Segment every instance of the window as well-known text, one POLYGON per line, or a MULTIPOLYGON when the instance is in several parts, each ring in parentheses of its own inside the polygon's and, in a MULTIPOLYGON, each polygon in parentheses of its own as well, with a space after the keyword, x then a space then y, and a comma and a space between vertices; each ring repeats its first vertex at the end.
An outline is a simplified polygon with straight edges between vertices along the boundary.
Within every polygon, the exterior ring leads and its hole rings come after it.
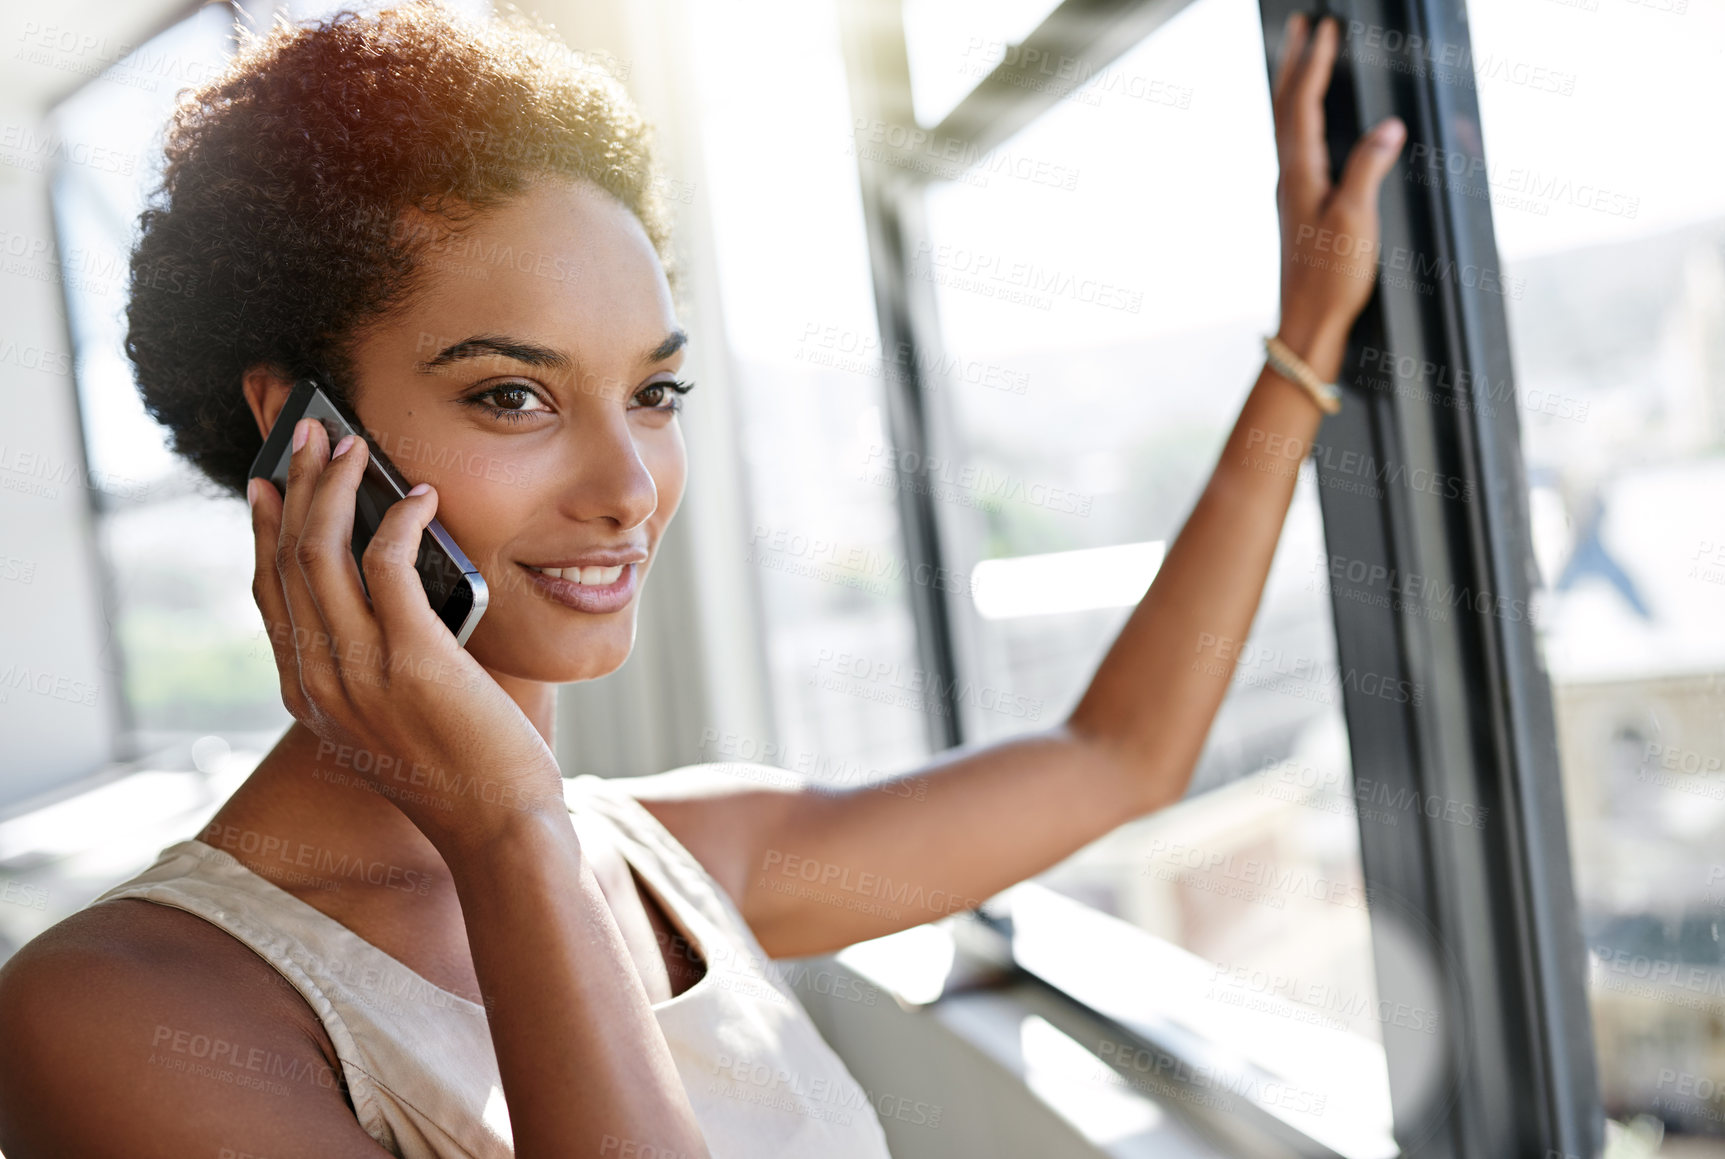
POLYGON ((1506 301, 1544 602, 1541 636, 1553 683, 1576 883, 1590 960, 1588 980, 1604 1107, 1613 1117, 1655 1116, 1668 1134, 1712 1137, 1696 1154, 1725 1154, 1725 868, 1725 735, 1719 709, 1725 658, 1725 277, 1725 177, 1715 151, 1684 146, 1725 122, 1725 81, 1716 65, 1725 46, 1725 14, 1712 5, 1675 3, 1480 6, 1472 24, 1487 167, 1432 153, 1409 176, 1447 181, 1459 194, 1490 206, 1503 266, 1516 291, 1506 301), (1536 83, 1528 66, 1542 67, 1555 83, 1536 83))
MULTIPOLYGON (((1480 152, 1474 70, 1462 6, 1406 0, 1344 25, 1349 40, 1325 106, 1336 164, 1364 126, 1394 111, 1410 126, 1410 141, 1383 197, 1385 277, 1351 338, 1343 413, 1327 420, 1305 469, 1253 633, 1186 802, 1111 835, 1008 898, 1011 951, 1020 966, 1111 1019, 1151 1051, 1237 1077, 1267 1078, 1306 1097, 1234 1100, 1230 1127, 1250 1120, 1267 1144, 1358 1154, 1595 1154, 1602 1132, 1582 986, 1583 946, 1572 893, 1550 691, 1536 651, 1532 556, 1552 545, 1533 517, 1514 422, 1456 406, 1455 373, 1510 383, 1503 285, 1488 219, 1412 176, 1409 156, 1480 152), (1272 881, 1324 880, 1365 903, 1270 909, 1228 874, 1245 859, 1269 866, 1272 881), (1312 696, 1274 668, 1284 653, 1417 692, 1393 703, 1344 678, 1335 698, 1312 696), (1181 843, 1199 850, 1191 872, 1153 864, 1181 843), (1294 994, 1250 992, 1294 976, 1294 994)), ((1187 511, 1258 364, 1255 339, 1275 322, 1276 235, 1266 69, 1291 4, 1226 0, 1005 6, 976 46, 917 9, 851 0, 847 56, 883 347, 913 349, 919 374, 887 392, 889 419, 908 551, 972 581, 933 607, 915 605, 920 651, 946 661, 955 723, 945 741, 1005 736, 1030 726, 999 706, 1042 702, 1051 718, 1072 704, 1187 511), (968 91, 953 79, 978 51, 999 62, 968 91), (1047 576, 1087 573, 1052 593, 1047 576)))
MULTIPOLYGON (((1075 703, 1198 496, 1261 364, 1260 337, 1276 328, 1279 266, 1275 149, 1258 9, 1250 0, 1199 0, 969 168, 925 187, 926 235, 910 247, 908 277, 930 288, 938 324, 938 360, 925 359, 924 391, 947 435, 931 447, 934 505, 950 570, 972 581, 953 613, 965 739, 993 740, 1056 720, 1075 703)), ((1316 481, 1309 471, 1299 486, 1266 593, 1186 803, 1123 828, 1040 878, 1040 883, 1190 951, 1209 965, 1212 997, 1318 1024, 1375 1065, 1308 1069, 1304 1081, 1333 1113, 1366 1092, 1361 1115, 1388 1136, 1389 1101, 1330 608, 1316 481)), ((913 79, 937 71, 907 24, 913 79)), ((967 41, 945 63, 962 75, 971 49, 967 41)), ((1242 1048, 1262 1032, 1237 1019, 1242 1048)))
POLYGON ((904 369, 882 355, 868 284, 868 253, 857 195, 836 15, 831 4, 797 0, 749 0, 745 6, 692 6, 700 135, 710 186, 684 195, 708 199, 722 293, 724 334, 734 365, 750 519, 739 548, 759 579, 777 736, 758 737, 708 730, 698 760, 772 764, 832 785, 857 784, 921 760, 929 747, 908 591, 929 584, 908 563, 892 492, 872 483, 888 444, 882 385, 904 369), (772 67, 740 70, 736 62, 763 53, 772 67))
MULTIPOLYGON (((99 546, 106 566, 109 649, 115 669, 123 673, 133 752, 151 751, 173 733, 247 730, 286 726, 271 651, 262 638, 249 592, 252 563, 249 524, 242 503, 213 497, 208 484, 167 450, 164 433, 144 412, 124 348, 129 253, 146 194, 160 178, 160 143, 178 90, 206 81, 224 66, 233 46, 233 12, 225 6, 206 6, 118 61, 100 79, 82 88, 55 110, 55 133, 87 146, 89 158, 117 157, 116 164, 64 165, 54 178, 53 199, 89 470, 102 487, 93 491, 99 546)), ((200 287, 186 283, 180 292, 195 294, 200 287)))

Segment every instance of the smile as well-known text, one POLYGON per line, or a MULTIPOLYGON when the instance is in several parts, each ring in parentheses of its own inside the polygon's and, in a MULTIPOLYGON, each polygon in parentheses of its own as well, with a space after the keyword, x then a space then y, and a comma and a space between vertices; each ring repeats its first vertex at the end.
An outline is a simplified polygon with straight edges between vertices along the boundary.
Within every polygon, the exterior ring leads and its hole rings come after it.
POLYGON ((528 565, 532 571, 554 578, 560 578, 592 587, 604 587, 616 583, 623 569, 623 565, 607 567, 593 566, 583 567, 549 568, 532 567, 528 565))
POLYGON ((618 611, 627 605, 634 595, 636 584, 637 564, 630 563, 608 567, 560 568, 539 568, 528 565, 521 565, 536 588, 550 599, 574 610, 595 614, 603 614, 618 611))

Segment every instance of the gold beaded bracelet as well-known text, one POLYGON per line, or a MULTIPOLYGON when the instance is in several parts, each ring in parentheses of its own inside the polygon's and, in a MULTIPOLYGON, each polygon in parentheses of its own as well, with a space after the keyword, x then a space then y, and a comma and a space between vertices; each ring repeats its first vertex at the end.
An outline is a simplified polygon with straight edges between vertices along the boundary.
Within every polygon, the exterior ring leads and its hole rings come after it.
POLYGON ((1326 382, 1281 339, 1273 335, 1264 338, 1267 360, 1270 367, 1283 377, 1304 389, 1322 411, 1328 415, 1339 411, 1341 404, 1340 392, 1335 384, 1326 382))

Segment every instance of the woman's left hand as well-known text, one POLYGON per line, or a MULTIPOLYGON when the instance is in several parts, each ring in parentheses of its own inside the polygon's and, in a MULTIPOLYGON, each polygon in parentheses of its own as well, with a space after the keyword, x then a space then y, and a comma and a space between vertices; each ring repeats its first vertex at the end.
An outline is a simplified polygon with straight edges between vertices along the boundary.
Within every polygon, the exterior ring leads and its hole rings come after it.
POLYGON ((1333 16, 1320 20, 1314 33, 1305 14, 1290 16, 1273 89, 1273 106, 1280 171, 1277 194, 1282 236, 1281 337, 1328 379, 1336 375, 1346 336, 1370 296, 1379 258, 1378 192, 1406 137, 1406 126, 1396 117, 1387 118, 1361 137, 1348 156, 1339 182, 1331 183, 1323 104, 1338 51, 1341 30, 1333 16))

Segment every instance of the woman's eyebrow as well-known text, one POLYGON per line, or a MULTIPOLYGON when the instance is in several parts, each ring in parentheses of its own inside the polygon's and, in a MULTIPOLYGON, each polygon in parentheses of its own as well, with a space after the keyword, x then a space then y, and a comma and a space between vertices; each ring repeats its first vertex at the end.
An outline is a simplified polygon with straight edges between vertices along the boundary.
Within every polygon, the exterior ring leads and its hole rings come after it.
MULTIPOLYGON (((463 360, 486 356, 503 357, 530 365, 555 369, 568 369, 572 362, 566 355, 538 344, 501 336, 479 335, 450 345, 431 358, 417 364, 420 371, 425 372, 463 360)), ((679 328, 672 331, 654 348, 646 353, 642 361, 649 364, 668 359, 688 343, 689 333, 679 328)))
POLYGON ((533 343, 499 336, 482 335, 469 338, 446 347, 431 359, 418 363, 420 372, 428 372, 438 367, 468 359, 489 356, 506 358, 529 365, 554 369, 568 369, 572 362, 567 356, 550 348, 533 343))
POLYGON ((667 359, 685 346, 689 340, 687 332, 679 328, 672 330, 660 344, 645 355, 643 362, 650 364, 667 359))

